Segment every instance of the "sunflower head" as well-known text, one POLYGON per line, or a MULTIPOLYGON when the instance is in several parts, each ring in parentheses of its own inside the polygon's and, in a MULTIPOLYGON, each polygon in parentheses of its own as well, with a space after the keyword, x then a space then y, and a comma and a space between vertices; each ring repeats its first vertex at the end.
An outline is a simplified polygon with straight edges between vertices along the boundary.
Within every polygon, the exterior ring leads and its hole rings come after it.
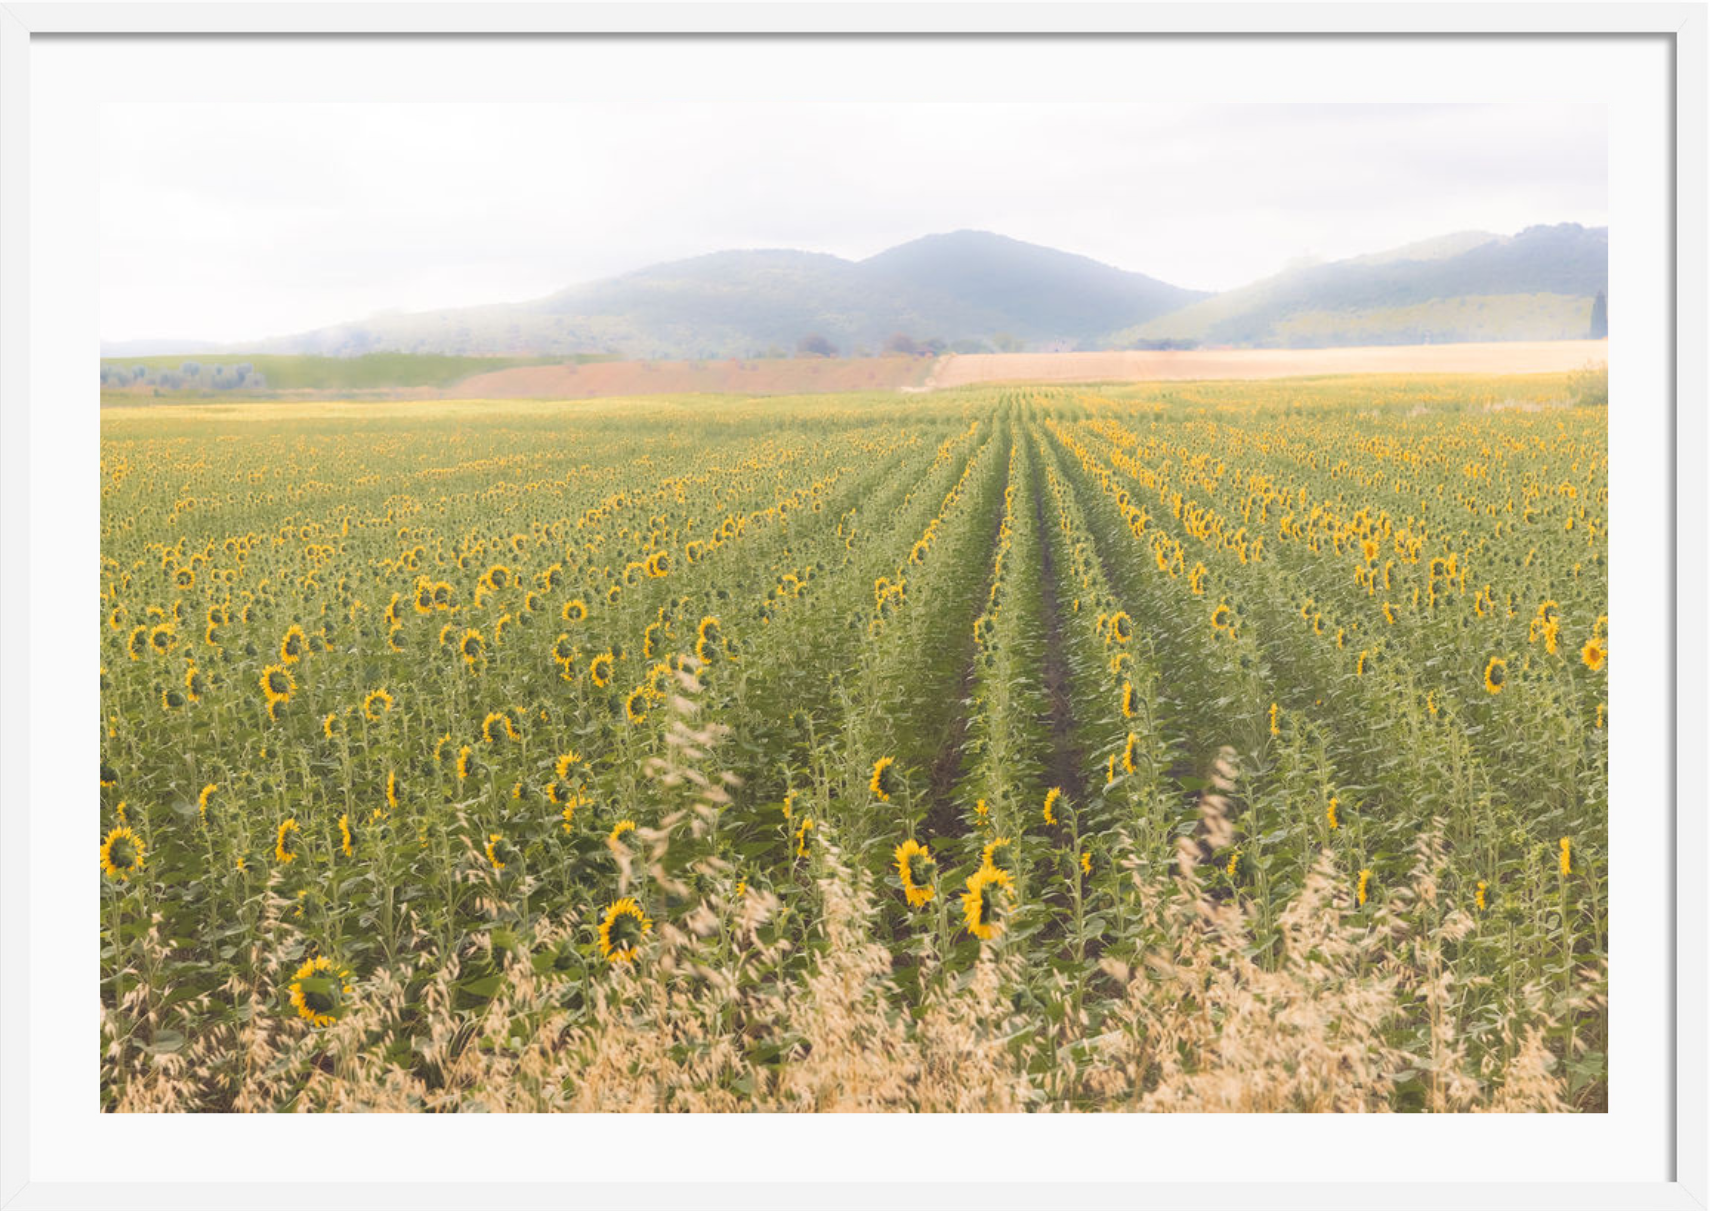
POLYGON ((130 828, 122 825, 108 833, 101 843, 101 862, 103 873, 109 878, 125 882, 143 869, 146 846, 140 837, 130 828))
POLYGON ((294 974, 289 987, 290 1003, 301 1018, 317 1029, 335 1023, 347 1008, 352 989, 350 970, 335 965, 327 956, 319 956, 305 962, 294 974))
POLYGON ((279 665, 271 665, 265 668, 260 678, 260 686, 269 704, 289 701, 296 687, 294 679, 284 667, 279 665))
POLYGON ((895 854, 898 871, 908 905, 912 908, 923 907, 935 897, 935 888, 932 883, 935 860, 927 848, 911 838, 897 847, 895 854))
POLYGON ((1006 871, 993 866, 983 866, 968 879, 962 897, 963 916, 966 929, 981 940, 991 940, 1001 935, 1007 917, 1014 905, 1014 884, 1012 876, 1006 871))
POLYGON ((1052 787, 1046 795, 1043 806, 1043 817, 1046 825, 1055 825, 1057 821, 1056 810, 1063 798, 1063 790, 1059 787, 1052 787))
POLYGON ((900 780, 893 768, 895 759, 889 755, 878 759, 873 767, 869 785, 870 790, 882 801, 888 802, 900 788, 900 780))
POLYGON ((1607 659, 1607 640, 1595 637, 1588 640, 1581 650, 1581 659, 1584 665, 1594 671, 1601 670, 1607 659))
POLYGON ((293 862, 297 856, 296 846, 300 831, 297 821, 292 817, 283 821, 278 827, 276 837, 275 858, 282 863, 293 862))
POLYGON ((640 943, 651 930, 652 923, 633 897, 626 897, 609 904, 603 913, 599 927, 599 942, 601 953, 608 963, 631 963, 638 954, 640 943))
POLYGON ((1007 871, 1013 871, 1015 858, 1012 838, 1000 836, 985 844, 982 851, 982 866, 991 866, 1007 871))
POLYGON ((1484 686, 1490 694, 1497 694, 1501 692, 1507 680, 1507 665, 1505 660, 1499 657, 1490 657, 1484 672, 1484 686))
POLYGON ((596 687, 603 688, 609 685, 613 675, 614 663, 614 656, 610 651, 595 657, 590 663, 589 668, 590 679, 596 687))

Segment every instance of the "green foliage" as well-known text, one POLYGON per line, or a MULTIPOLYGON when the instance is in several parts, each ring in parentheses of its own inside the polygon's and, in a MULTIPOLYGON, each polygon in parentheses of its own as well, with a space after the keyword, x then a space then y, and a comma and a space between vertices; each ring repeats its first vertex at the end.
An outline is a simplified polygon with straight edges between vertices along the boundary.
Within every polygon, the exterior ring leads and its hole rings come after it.
POLYGON ((1607 422, 1603 409, 1563 404, 1570 375, 1507 379, 1401 377, 957 392, 788 398, 137 408, 102 415, 101 835, 126 828, 101 875, 102 1105, 126 1109, 452 1108, 1195 1107, 1316 1109, 1599 1108, 1607 1093, 1607 422), (924 845, 905 883, 898 846, 924 845))

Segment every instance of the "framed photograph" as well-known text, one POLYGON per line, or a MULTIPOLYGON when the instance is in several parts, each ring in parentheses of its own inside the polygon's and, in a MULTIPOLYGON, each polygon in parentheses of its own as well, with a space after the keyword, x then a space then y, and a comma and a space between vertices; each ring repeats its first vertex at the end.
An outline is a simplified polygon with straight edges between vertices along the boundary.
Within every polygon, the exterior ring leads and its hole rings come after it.
POLYGON ((1705 1207, 1706 6, 822 4, 63 5, 0 8, 0 1017, 0 1207, 1705 1207))

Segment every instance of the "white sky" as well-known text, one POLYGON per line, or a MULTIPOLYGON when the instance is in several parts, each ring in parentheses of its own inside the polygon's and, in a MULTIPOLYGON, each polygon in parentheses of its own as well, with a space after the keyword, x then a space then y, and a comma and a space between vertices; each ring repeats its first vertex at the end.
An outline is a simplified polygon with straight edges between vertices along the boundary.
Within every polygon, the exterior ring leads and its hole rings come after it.
POLYGON ((1602 106, 1168 106, 1121 104, 146 104, 102 108, 101 295, 103 339, 172 338, 233 342, 285 334, 376 313, 523 300, 656 262, 728 248, 792 247, 860 258, 927 233, 974 227, 1075 252, 1187 287, 1213 290, 1242 285, 1306 256, 1335 260, 1467 228, 1509 234, 1536 223, 1607 224, 1607 130, 1602 106))

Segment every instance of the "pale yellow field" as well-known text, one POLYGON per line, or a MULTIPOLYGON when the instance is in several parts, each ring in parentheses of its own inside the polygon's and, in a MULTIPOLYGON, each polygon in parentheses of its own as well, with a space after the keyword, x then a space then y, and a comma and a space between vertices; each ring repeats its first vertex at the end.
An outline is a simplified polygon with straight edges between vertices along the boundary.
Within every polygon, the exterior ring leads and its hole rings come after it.
POLYGON ((1608 340, 1512 342, 1312 349, 1273 349, 1079 352, 1046 354, 978 354, 947 357, 936 366, 927 385, 940 388, 991 382, 1082 382, 1264 379, 1325 374, 1386 373, 1455 373, 1522 374, 1565 371, 1608 362, 1608 340))

